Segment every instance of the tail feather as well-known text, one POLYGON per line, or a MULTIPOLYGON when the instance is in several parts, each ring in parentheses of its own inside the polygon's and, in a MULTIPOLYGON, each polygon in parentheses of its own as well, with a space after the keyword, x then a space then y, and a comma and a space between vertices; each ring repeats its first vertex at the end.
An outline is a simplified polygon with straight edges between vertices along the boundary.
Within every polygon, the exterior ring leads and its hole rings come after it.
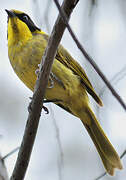
POLYGON ((106 136, 100 125, 92 111, 89 109, 86 111, 87 115, 86 117, 90 119, 91 123, 89 125, 85 124, 85 120, 82 120, 82 121, 90 136, 94 143, 99 154, 101 158, 105 168, 107 172, 111 175, 115 174, 114 173, 114 170, 115 168, 122 169, 122 165, 119 157, 117 153, 112 145, 106 136))

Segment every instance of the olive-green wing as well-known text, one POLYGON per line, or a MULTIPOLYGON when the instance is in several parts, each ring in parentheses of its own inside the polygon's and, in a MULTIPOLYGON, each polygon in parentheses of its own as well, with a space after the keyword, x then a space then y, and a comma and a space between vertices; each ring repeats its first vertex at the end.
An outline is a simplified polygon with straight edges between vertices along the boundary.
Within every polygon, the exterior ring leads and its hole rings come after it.
MULTIPOLYGON (((59 61, 70 69, 77 75, 80 77, 80 80, 82 84, 83 84, 87 91, 95 100, 100 106, 102 106, 102 102, 101 100, 95 92, 95 91, 90 82, 87 76, 86 75, 85 71, 83 69, 79 64, 79 63, 76 62, 78 61, 75 61, 65 48, 61 45, 59 45, 59 47, 57 51, 56 58, 59 61)), ((43 34, 44 39, 47 41, 48 41, 49 36, 47 34, 43 34)))
POLYGON ((102 102, 101 100, 95 92, 95 91, 90 82, 85 72, 81 66, 80 66, 78 62, 73 59, 72 57, 62 45, 60 45, 57 52, 56 57, 56 59, 60 61, 63 64, 73 71, 75 74, 79 76, 82 84, 83 84, 87 91, 95 100, 100 106, 102 106, 102 102))

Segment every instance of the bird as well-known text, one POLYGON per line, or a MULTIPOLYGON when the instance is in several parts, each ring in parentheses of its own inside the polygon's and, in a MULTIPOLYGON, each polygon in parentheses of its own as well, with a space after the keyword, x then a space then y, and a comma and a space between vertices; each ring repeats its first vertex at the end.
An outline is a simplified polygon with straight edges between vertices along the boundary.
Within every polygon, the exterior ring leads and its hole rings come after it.
MULTIPOLYGON (((66 111, 79 118, 86 129, 94 144, 99 154, 107 173, 113 176, 116 168, 121 169, 123 168, 122 163, 118 154, 106 135, 92 110, 89 99, 90 94, 99 106, 103 105, 102 101, 96 93, 84 70, 80 65, 60 43, 57 51, 49 78, 48 85, 46 89, 45 98, 45 102, 52 102, 66 111)), ((32 19, 24 12, 17 10, 8 10, 4 10, 7 12, 8 18, 7 24, 8 24, 7 32, 8 46, 8 56, 11 64, 14 71, 22 82, 32 91, 34 91, 34 88, 37 77, 35 73, 40 63, 49 39, 49 35, 36 26, 32 19)))

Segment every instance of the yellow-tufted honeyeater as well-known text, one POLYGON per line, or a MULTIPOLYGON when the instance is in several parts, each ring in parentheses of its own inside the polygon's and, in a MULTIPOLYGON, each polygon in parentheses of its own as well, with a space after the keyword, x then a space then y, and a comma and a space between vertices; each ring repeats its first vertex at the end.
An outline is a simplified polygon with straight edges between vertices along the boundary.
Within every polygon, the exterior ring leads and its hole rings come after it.
MULTIPOLYGON (((98 104, 102 106, 102 103, 100 99, 97 95, 83 69, 73 58, 64 47, 60 45, 57 51, 57 53, 52 67, 52 71, 50 76, 51 80, 48 81, 48 87, 51 86, 51 81, 53 82, 53 86, 46 89, 45 99, 53 102, 65 110, 69 112, 80 119, 85 127, 94 143, 103 163, 106 170, 110 175, 114 174, 114 168, 122 169, 122 165, 119 157, 117 153, 105 134, 90 107, 88 95, 89 94, 93 97, 98 104)), ((11 64, 14 70, 17 75, 24 83, 29 89, 34 90, 35 83, 37 78, 35 72, 38 67, 40 63, 42 56, 46 47, 49 36, 38 28, 33 22, 29 16, 23 12, 16 10, 12 10, 10 11, 6 10, 8 17, 8 53, 11 64)))

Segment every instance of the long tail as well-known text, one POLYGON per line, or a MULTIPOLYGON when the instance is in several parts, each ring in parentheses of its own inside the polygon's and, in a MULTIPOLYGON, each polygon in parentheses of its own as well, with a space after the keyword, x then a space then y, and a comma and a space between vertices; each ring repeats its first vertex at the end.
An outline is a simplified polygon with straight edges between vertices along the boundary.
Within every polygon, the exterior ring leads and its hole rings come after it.
POLYGON ((94 143, 99 154, 101 158, 103 163, 106 170, 110 175, 114 175, 114 170, 115 168, 122 169, 122 166, 121 161, 117 153, 112 145, 106 136, 104 132, 96 118, 93 112, 89 109, 87 109, 86 112, 86 117, 90 119, 87 121, 92 122, 89 125, 85 124, 85 120, 83 119, 81 119, 90 136, 94 143))

